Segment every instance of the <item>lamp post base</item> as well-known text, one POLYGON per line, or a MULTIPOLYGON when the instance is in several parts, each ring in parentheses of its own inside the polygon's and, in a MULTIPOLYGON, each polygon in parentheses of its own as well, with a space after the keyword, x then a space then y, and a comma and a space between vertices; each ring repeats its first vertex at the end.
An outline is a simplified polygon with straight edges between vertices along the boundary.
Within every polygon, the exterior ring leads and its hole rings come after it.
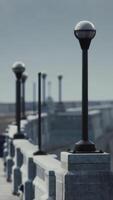
POLYGON ((75 144, 74 151, 72 152, 77 153, 91 153, 96 152, 95 144, 91 141, 87 141, 81 140, 75 144))
POLYGON ((13 139, 25 139, 27 138, 23 135, 25 134, 20 133, 16 133, 13 137, 13 139))
POLYGON ((47 153, 43 151, 40 150, 35 152, 34 151, 33 155, 47 155, 47 153))
POLYGON ((21 118, 22 120, 26 120, 27 117, 26 116, 22 116, 21 118))

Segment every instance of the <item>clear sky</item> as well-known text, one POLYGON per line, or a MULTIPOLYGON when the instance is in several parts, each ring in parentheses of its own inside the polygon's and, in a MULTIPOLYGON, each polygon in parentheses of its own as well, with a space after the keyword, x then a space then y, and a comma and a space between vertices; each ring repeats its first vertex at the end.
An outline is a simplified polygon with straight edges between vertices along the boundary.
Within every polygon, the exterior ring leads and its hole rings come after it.
POLYGON ((0 0, 0 74, 0 102, 15 102, 15 77, 11 70, 12 65, 15 61, 20 60, 24 62, 26 66, 26 70, 29 75, 28 81, 26 83, 26 100, 32 100, 32 89, 33 81, 37 81, 37 74, 39 71, 48 73, 47 82, 52 81, 52 97, 57 100, 58 96, 58 87, 57 75, 61 74, 64 76, 63 81, 63 100, 81 100, 81 51, 78 40, 74 37, 73 30, 77 22, 81 20, 88 20, 94 23, 97 30, 96 36, 91 44, 89 52, 89 100, 109 99, 113 99, 113 21, 113 0, 37 0, 0 0))

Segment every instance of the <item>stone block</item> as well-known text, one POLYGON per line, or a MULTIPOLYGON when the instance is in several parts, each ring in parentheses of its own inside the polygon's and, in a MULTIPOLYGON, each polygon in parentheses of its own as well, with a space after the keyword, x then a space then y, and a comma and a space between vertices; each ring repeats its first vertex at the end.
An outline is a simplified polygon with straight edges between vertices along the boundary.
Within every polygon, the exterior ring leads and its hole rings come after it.
POLYGON ((107 153, 88 153, 90 154, 85 153, 81 154, 82 153, 71 154, 73 153, 62 152, 61 155, 61 164, 62 168, 64 168, 66 170, 70 171, 77 170, 75 171, 79 170, 78 171, 84 170, 88 171, 87 170, 91 171, 92 170, 98 171, 102 170, 103 171, 110 170, 110 155, 107 153))
POLYGON ((113 198, 113 189, 112 191, 113 183, 113 174, 110 170, 110 155, 106 153, 102 153, 78 154, 73 154, 65 152, 61 152, 61 160, 62 166, 65 170, 64 181, 63 179, 64 185, 63 184, 64 200, 112 200, 113 198))

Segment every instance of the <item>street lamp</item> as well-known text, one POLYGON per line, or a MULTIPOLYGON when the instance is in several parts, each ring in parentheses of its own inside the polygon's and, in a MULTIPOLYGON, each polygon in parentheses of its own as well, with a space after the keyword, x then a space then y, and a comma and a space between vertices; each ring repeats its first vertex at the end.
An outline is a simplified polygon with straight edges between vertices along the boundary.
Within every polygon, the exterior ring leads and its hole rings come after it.
POLYGON ((37 110, 36 105, 36 82, 33 82, 33 115, 36 115, 36 108, 37 110))
POLYGON ((25 106, 25 83, 28 77, 27 73, 23 73, 22 76, 22 99, 21 97, 22 101, 22 117, 20 118, 25 119, 26 119, 25 106))
POLYGON ((21 132, 20 127, 20 123, 21 107, 21 81, 22 75, 25 70, 25 65, 21 62, 18 62, 14 63, 14 64, 12 68, 12 72, 13 71, 16 77, 16 118, 17 132, 14 136, 14 139, 19 139, 24 138, 24 136, 21 132))
POLYGON ((51 96, 52 86, 52 82, 50 81, 48 81, 48 99, 49 99, 53 98, 51 97, 52 95, 51 96))
POLYGON ((59 103, 63 102, 62 101, 62 80, 63 76, 61 75, 59 75, 58 78, 59 90, 59 103))
POLYGON ((33 155, 46 155, 46 151, 45 153, 42 149, 42 137, 41 124, 42 120, 41 113, 41 77, 42 75, 40 71, 38 74, 38 151, 34 152, 33 155))
POLYGON ((54 111, 59 112, 65 112, 65 107, 63 102, 62 101, 62 83, 63 75, 58 75, 58 102, 56 106, 56 110, 54 111))
POLYGON ((78 39, 82 50, 82 140, 81 140, 75 144, 74 152, 81 152, 85 153, 90 152, 88 153, 94 152, 96 151, 95 144, 91 141, 89 140, 88 135, 88 51, 91 41, 95 36, 96 32, 96 30, 94 26, 91 22, 87 21, 81 21, 75 26, 74 33, 75 37, 78 39))
POLYGON ((47 74, 45 73, 42 74, 43 86, 43 106, 47 105, 46 104, 46 80, 47 74))

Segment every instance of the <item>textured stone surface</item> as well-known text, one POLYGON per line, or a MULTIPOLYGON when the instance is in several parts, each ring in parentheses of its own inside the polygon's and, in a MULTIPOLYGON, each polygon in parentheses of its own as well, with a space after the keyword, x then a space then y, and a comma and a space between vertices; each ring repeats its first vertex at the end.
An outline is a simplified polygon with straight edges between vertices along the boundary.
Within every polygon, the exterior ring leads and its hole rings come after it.
POLYGON ((105 153, 100 154, 72 154, 65 152, 63 152, 61 157, 62 167, 67 171, 64 176, 64 189, 63 187, 64 193, 64 200, 113 200, 113 189, 112 191, 113 185, 113 174, 110 170, 110 155, 105 153))
POLYGON ((85 154, 87 153, 81 154, 82 153, 76 154, 78 153, 74 154, 69 153, 65 152, 62 152, 61 155, 61 163, 63 168, 70 171, 71 169, 71 171, 76 170, 80 170, 78 171, 83 170, 110 170, 110 155, 106 153, 95 153, 85 154))
POLYGON ((90 173, 82 174, 78 173, 67 174, 65 178, 65 200, 103 200, 112 200, 113 198, 113 189, 112 191, 113 183, 113 175, 109 172, 101 172, 103 173, 98 172, 95 173, 90 173))

